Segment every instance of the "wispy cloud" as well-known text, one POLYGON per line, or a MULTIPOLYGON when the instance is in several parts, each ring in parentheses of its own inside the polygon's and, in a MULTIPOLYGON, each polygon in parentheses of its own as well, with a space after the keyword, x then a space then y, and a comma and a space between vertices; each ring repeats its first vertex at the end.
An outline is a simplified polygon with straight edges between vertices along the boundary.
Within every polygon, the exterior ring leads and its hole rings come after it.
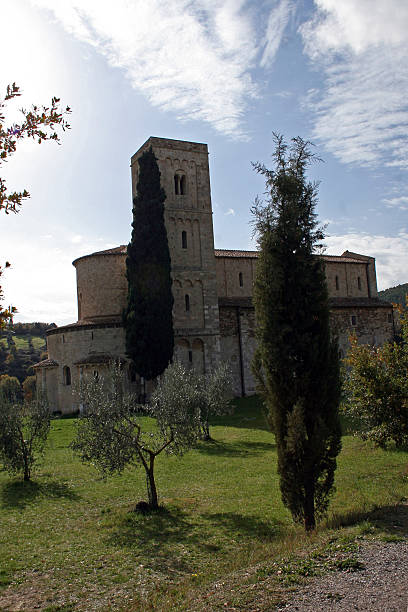
POLYGON ((312 91, 307 102, 315 114, 314 137, 324 142, 327 148, 343 162, 373 167, 380 164, 408 169, 408 114, 407 95, 408 73, 408 5, 398 0, 351 0, 315 0, 317 11, 312 20, 303 25, 301 29, 307 54, 322 66, 326 76, 322 91, 312 91))
POLYGON ((400 196, 398 197, 389 198, 385 198, 382 200, 386 205, 388 207, 396 207, 400 209, 401 210, 408 210, 408 196, 400 196))
POLYGON ((261 7, 262 19, 247 0, 151 0, 147 2, 118 0, 113 3, 106 0, 65 0, 59 3, 52 0, 30 0, 34 6, 50 11, 69 33, 81 41, 88 43, 113 66, 124 70, 133 87, 144 94, 151 104, 165 111, 173 111, 181 121, 194 119, 207 121, 218 131, 236 138, 246 138, 244 116, 250 102, 259 95, 258 85, 251 74, 260 61, 262 66, 269 66, 273 60, 281 41, 289 16, 294 9, 291 0, 274 0, 268 14, 268 4, 261 7))
POLYGON ((281 41, 290 18, 293 14, 295 10, 295 6, 291 0, 280 0, 272 9, 269 15, 265 37, 265 46, 261 61, 261 66, 266 67, 271 65, 279 48, 281 41))
POLYGON ((333 235, 325 239, 329 254, 339 255, 346 250, 376 257, 377 279, 379 291, 402 283, 408 282, 408 232, 401 232, 395 236, 373 235, 362 233, 351 233, 340 235, 333 235))
POLYGON ((245 9, 243 0, 198 0, 194 2, 187 0, 151 0, 147 2, 132 2, 118 0, 114 3, 101 0, 65 0, 62 4, 49 0, 31 0, 35 6, 50 10, 69 32, 77 38, 90 44, 107 59, 110 65, 123 69, 134 88, 142 92, 153 105, 176 113, 180 120, 199 119, 211 123, 219 132, 242 137, 241 121, 249 100, 257 95, 257 88, 250 75, 258 50, 258 37, 249 11, 245 9))
POLYGON ((227 212, 224 213, 225 216, 230 216, 228 215, 235 216, 235 210, 233 208, 229 208, 227 212))

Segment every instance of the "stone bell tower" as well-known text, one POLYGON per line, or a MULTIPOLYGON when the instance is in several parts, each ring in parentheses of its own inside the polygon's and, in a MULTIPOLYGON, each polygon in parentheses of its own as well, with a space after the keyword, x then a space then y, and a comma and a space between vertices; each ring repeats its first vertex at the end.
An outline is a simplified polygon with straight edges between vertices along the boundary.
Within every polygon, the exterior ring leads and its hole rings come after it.
POLYGON ((139 167, 136 159, 151 146, 156 156, 161 174, 161 183, 166 193, 165 210, 165 220, 170 251, 174 301, 173 320, 175 335, 175 356, 186 365, 195 367, 199 371, 207 373, 220 358, 219 318, 210 187, 207 144, 160 138, 150 137, 131 158, 132 193, 135 198, 139 167))

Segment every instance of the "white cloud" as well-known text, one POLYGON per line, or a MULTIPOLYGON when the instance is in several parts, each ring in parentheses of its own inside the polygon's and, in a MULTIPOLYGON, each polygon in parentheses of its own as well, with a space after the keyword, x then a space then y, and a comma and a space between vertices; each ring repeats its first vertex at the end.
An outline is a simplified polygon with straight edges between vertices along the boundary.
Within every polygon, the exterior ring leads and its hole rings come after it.
POLYGON ((78 234, 71 237, 71 242, 74 244, 80 244, 83 240, 84 239, 83 236, 78 234))
POLYGON ((133 2, 118 0, 114 3, 101 0, 67 0, 57 3, 51 0, 30 0, 34 6, 49 10, 68 32, 80 40, 90 44, 105 57, 110 65, 124 70, 133 87, 141 91, 154 106, 176 112, 180 120, 199 119, 211 123, 218 131, 235 136, 243 136, 241 123, 248 101, 258 93, 250 74, 258 51, 258 35, 244 0, 171 0, 151 0, 147 2, 133 2))
POLYGON ((309 55, 325 54, 349 48, 356 53, 361 53, 371 46, 406 44, 406 36, 408 21, 408 4, 403 0, 340 0, 313 0, 318 10, 312 21, 302 27, 309 55))
POLYGON ((385 198, 382 200, 386 205, 386 206, 390 208, 395 207, 399 208, 401 210, 408 210, 408 196, 401 196, 397 197, 389 198, 385 198))
POLYGON ((325 238, 325 242, 328 248, 326 253, 331 254, 339 255, 346 250, 362 254, 371 256, 376 258, 377 280, 379 290, 385 289, 400 284, 408 282, 408 233, 401 232, 396 236, 371 235, 363 233, 351 233, 343 235, 333 235, 325 238))
POLYGON ((235 210, 233 208, 229 208, 227 212, 224 213, 224 215, 229 216, 227 215, 235 216, 235 210))
POLYGON ((371 166, 383 165, 408 169, 408 116, 407 95, 408 69, 408 4, 399 0, 344 0, 315 0, 317 11, 313 19, 301 27, 306 52, 315 61, 320 63, 325 72, 326 78, 322 91, 312 91, 308 99, 309 106, 315 113, 314 137, 324 142, 327 148, 343 162, 371 166))
POLYGON ((273 61, 278 50, 285 30, 289 20, 295 9, 293 3, 289 0, 280 0, 277 5, 271 11, 268 19, 267 28, 265 36, 265 46, 261 61, 261 66, 264 67, 270 66, 273 61))

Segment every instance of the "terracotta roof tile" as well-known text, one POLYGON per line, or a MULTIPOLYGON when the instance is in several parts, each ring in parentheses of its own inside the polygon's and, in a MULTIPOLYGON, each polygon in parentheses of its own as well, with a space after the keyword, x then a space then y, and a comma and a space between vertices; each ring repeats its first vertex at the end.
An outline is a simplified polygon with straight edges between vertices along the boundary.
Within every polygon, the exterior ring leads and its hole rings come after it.
MULTIPOLYGON (((258 251, 230 250, 224 249, 215 249, 215 257, 242 258, 248 258, 257 259, 259 254, 258 251)), ((321 255, 322 259, 326 262, 349 263, 356 263, 361 264, 368 260, 363 255, 360 260, 357 255, 356 257, 347 256, 344 254, 340 256, 332 255, 321 255)))
POLYGON ((362 264, 367 263, 367 260, 353 258, 344 256, 327 255, 323 255, 321 256, 323 260, 323 261, 327 262, 346 263, 356 263, 361 265, 362 264))
POLYGON ((218 303, 220 308, 225 307, 234 307, 249 308, 253 308, 253 302, 252 297, 218 297, 218 303))
POLYGON ((108 317, 90 321, 88 320, 81 320, 77 322, 54 328, 47 330, 47 336, 57 334, 63 333, 65 331, 74 331, 88 328, 92 329, 111 327, 122 327, 122 320, 120 316, 115 317, 108 317))
POLYGON ((341 297, 337 298, 332 296, 329 300, 329 308, 387 308, 392 309, 392 304, 389 303, 379 298, 369 298, 347 297, 341 297))
POLYGON ((258 256, 258 252, 256 251, 230 250, 224 249, 215 249, 214 253, 216 257, 238 257, 257 258, 258 256))
POLYGON ((108 354, 98 354, 94 353, 96 354, 91 354, 84 358, 80 360, 74 362, 74 365, 91 365, 104 364, 109 363, 118 357, 108 354))
POLYGON ((33 365, 34 368, 46 367, 50 368, 59 366, 59 363, 56 361, 52 359, 45 359, 33 365))
POLYGON ((75 259, 72 263, 75 266, 77 262, 86 258, 97 256, 116 255, 126 255, 127 251, 127 245, 120 245, 120 246, 84 255, 79 257, 75 259))
MULTIPOLYGON (((346 251, 341 256, 331 255, 321 255, 322 259, 327 262, 348 263, 358 263, 360 264, 371 259, 371 258, 346 251)), ((247 258, 258 259, 258 251, 250 250, 215 249, 214 252, 216 257, 240 258, 247 258)), ((120 245, 120 246, 96 252, 82 256, 74 260, 73 265, 75 265, 78 261, 88 257, 112 255, 126 255, 127 251, 127 245, 120 245)))

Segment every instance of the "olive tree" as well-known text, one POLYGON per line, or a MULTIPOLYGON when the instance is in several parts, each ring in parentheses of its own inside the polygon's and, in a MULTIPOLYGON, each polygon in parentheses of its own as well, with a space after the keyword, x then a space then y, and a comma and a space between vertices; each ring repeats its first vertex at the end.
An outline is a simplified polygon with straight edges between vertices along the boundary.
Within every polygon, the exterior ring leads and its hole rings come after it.
POLYGON ((16 402, 2 392, 0 398, 0 460, 3 464, 5 470, 12 474, 21 472, 25 481, 30 481, 33 467, 42 453, 47 439, 50 427, 50 412, 46 399, 40 396, 29 402, 16 402))
POLYGON ((126 391, 126 378, 121 364, 111 364, 104 375, 84 380, 78 390, 79 399, 84 409, 78 420, 76 436, 71 446, 80 456, 83 461, 91 462, 104 476, 122 472, 128 466, 141 466, 145 470, 147 486, 148 504, 151 509, 158 509, 158 496, 154 471, 156 457, 162 453, 181 455, 192 447, 200 435, 200 386, 194 373, 185 369, 181 364, 176 362, 169 367, 158 381, 149 404, 142 407, 145 414, 155 419, 155 423, 148 421, 137 412, 138 407, 134 396, 126 391))
POLYGON ((202 429, 202 438, 205 440, 211 440, 209 421, 211 417, 231 414, 233 409, 232 399, 233 395, 232 390, 232 380, 230 368, 227 363, 221 363, 207 375, 200 376, 201 395, 200 404, 200 417, 202 429))

